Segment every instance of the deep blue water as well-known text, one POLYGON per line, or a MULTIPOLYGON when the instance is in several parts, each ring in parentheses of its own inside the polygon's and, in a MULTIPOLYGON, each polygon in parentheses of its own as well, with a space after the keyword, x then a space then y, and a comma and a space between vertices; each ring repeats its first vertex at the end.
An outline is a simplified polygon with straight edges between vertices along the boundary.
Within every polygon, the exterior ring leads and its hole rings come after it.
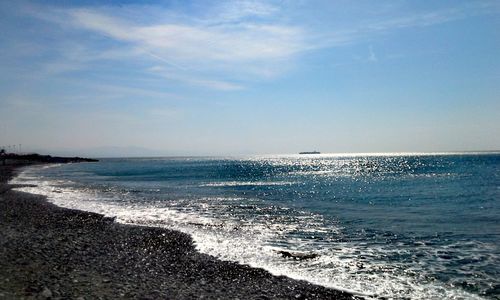
POLYGON ((225 259, 265 268, 276 274, 283 274, 328 286, 345 289, 368 295, 417 299, 471 299, 475 298, 500 299, 500 154, 477 154, 429 155, 378 155, 374 156, 306 155, 212 158, 192 157, 162 158, 104 159, 99 162, 27 169, 16 181, 38 183, 38 188, 27 188, 28 191, 45 194, 58 205, 89 210, 116 216, 120 222, 176 228, 192 235, 200 251, 225 259), (320 254, 316 259, 299 261, 281 257, 278 250, 320 254))

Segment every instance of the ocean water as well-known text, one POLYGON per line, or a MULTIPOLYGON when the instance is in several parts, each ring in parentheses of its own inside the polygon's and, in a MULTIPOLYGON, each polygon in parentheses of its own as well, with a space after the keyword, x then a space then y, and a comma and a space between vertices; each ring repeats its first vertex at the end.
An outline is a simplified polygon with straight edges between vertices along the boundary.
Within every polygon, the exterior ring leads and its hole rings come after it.
POLYGON ((91 211, 116 217, 119 222, 176 229, 191 234, 199 251, 227 260, 267 269, 272 273, 309 281, 318 284, 354 292, 367 298, 422 299, 500 299, 500 153, 455 154, 297 155, 234 157, 188 157, 103 159, 99 162, 31 167, 24 171, 13 182, 38 185, 20 190, 47 195, 50 201, 60 206, 91 211), (278 251, 287 251, 294 254, 316 254, 315 258, 303 260, 283 257, 278 251))

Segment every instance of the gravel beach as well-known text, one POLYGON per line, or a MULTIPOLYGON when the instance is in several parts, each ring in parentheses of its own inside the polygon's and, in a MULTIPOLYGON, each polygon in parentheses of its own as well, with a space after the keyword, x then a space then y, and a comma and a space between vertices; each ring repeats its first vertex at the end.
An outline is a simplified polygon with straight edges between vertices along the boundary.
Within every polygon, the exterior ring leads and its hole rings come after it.
POLYGON ((264 270, 218 260, 214 257, 197 252, 190 237, 180 232, 164 229, 119 224, 98 214, 60 208, 46 201, 45 197, 15 191, 6 183, 21 165, 0 166, 0 299, 108 299, 121 298, 130 299, 349 299, 353 298, 350 294, 281 276, 274 276, 264 270))

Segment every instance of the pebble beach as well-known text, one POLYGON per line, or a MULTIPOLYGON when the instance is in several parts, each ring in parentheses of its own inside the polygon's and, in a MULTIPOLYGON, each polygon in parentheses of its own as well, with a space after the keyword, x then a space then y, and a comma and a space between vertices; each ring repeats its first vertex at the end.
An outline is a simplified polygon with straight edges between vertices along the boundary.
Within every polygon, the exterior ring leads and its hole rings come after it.
POLYGON ((166 229, 120 224, 99 214, 61 208, 47 202, 44 197, 12 190, 13 186, 7 182, 23 165, 10 163, 0 167, 0 299, 113 299, 117 298, 136 299, 353 299, 351 294, 280 276, 274 276, 267 271, 231 262, 221 261, 211 256, 197 252, 190 237, 183 233, 166 229))

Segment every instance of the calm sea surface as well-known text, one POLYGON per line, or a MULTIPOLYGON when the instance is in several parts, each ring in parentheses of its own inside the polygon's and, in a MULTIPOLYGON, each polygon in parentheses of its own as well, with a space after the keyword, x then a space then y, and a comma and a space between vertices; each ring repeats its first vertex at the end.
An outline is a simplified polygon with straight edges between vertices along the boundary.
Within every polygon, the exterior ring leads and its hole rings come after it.
POLYGON ((199 251, 224 259, 264 268, 275 274, 281 274, 323 285, 352 291, 375 298, 379 296, 414 299, 500 299, 500 154, 478 154, 418 155, 298 155, 214 158, 200 157, 104 159, 99 162, 28 168, 14 182, 32 183, 38 186, 21 190, 47 195, 57 205, 97 212, 116 217, 119 222, 171 228, 191 234, 199 251), (282 257, 278 252, 284 250, 296 254, 318 254, 314 259, 302 260, 282 257))

